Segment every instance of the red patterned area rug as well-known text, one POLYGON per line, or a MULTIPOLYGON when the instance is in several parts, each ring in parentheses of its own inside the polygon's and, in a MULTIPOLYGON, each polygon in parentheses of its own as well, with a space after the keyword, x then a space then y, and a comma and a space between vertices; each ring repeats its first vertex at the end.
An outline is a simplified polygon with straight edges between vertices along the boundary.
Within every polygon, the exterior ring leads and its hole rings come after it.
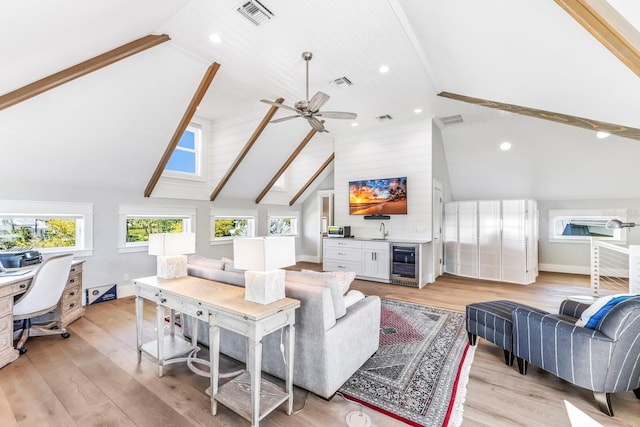
POLYGON ((462 407, 475 347, 469 347, 465 326, 465 313, 382 298, 380 348, 338 391, 346 398, 355 401, 414 426, 459 426, 462 422, 462 407))

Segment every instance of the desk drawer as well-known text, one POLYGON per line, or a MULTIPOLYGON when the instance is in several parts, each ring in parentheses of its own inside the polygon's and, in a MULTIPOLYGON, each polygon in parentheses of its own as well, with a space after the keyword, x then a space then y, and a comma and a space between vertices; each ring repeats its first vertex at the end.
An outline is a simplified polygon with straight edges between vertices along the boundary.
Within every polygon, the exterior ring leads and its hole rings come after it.
POLYGON ((20 281, 12 284, 0 287, 0 298, 9 295, 14 295, 18 294, 23 293, 28 289, 31 279, 20 281))
POLYGON ((159 300, 159 290, 156 288, 152 288, 144 286, 136 285, 136 295, 140 297, 151 301, 158 302, 159 300))
POLYGON ((175 295, 160 292, 159 299, 159 303, 162 305, 200 319, 208 322, 208 316, 209 314, 206 308, 199 304, 191 301, 187 301, 175 295))
POLYGON ((82 274, 78 273, 74 274, 70 274, 66 286, 67 288, 77 286, 81 286, 82 284, 82 274))
POLYGON ((67 315, 72 311, 82 307, 81 303, 80 294, 80 287, 74 288, 76 295, 67 298, 63 297, 61 305, 61 311, 63 317, 67 315))

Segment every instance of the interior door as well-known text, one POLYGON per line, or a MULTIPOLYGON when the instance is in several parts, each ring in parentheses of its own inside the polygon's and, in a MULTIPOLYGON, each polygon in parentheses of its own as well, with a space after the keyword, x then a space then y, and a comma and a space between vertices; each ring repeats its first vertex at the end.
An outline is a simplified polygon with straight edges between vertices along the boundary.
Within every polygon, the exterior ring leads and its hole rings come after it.
POLYGON ((435 279, 443 274, 444 265, 443 248, 443 225, 442 227, 444 205, 443 202, 443 192, 442 185, 436 180, 434 180, 433 193, 433 205, 432 222, 433 226, 432 233, 433 239, 432 243, 433 247, 433 258, 432 262, 434 275, 433 279, 435 279))
POLYGON ((319 224, 319 232, 317 246, 318 261, 323 262, 323 240, 327 235, 327 227, 333 224, 333 190, 324 190, 322 191, 318 191, 318 202, 319 224))

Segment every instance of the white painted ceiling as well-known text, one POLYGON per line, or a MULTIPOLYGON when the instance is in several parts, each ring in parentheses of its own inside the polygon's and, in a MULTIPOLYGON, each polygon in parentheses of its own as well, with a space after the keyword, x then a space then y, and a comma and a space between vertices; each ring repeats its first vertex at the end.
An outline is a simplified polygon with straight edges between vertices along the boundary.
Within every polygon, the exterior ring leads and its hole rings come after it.
MULTIPOLYGON (((300 53, 307 50, 315 54, 310 64, 310 95, 320 90, 332 96, 323 109, 358 112, 358 128, 346 120, 327 119, 329 133, 314 138, 308 153, 317 153, 317 162, 301 161, 310 176, 326 157, 326 145, 353 134, 373 132, 384 127, 461 113, 466 123, 442 129, 454 198, 534 197, 539 199, 637 197, 640 176, 633 164, 640 156, 640 142, 616 137, 595 141, 592 132, 486 109, 435 96, 440 90, 640 128, 640 80, 553 1, 525 0, 446 0, 435 1, 413 0, 263 0, 275 17, 258 28, 235 11, 241 0, 106 0, 90 2, 79 0, 34 0, 26 2, 0 0, 0 65, 0 95, 148 34, 170 34, 170 41, 0 112, 0 140, 7 156, 26 158, 43 173, 61 182, 80 182, 89 187, 128 187, 141 194, 208 65, 215 61, 222 65, 196 115, 222 128, 239 117, 252 117, 239 145, 243 145, 269 107, 258 100, 283 97, 289 105, 305 97, 305 65, 300 53), (509 153, 498 152, 496 146, 508 137, 515 148, 509 153), (355 85, 340 88, 330 81, 345 76, 355 85), (218 32, 223 43, 213 45, 208 38, 218 32), (383 123, 375 117, 389 113, 395 120, 383 123), (385 63, 391 70, 381 75, 377 69, 385 63)), ((270 125, 252 155, 233 178, 232 190, 226 189, 224 197, 254 199, 307 132, 303 119, 270 125)), ((640 5, 630 0, 609 1, 637 27, 640 23, 640 5)), ((23 170, 23 165, 8 163, 0 174, 6 180, 23 170)), ((194 197, 205 199, 214 187, 210 184, 194 197)), ((271 193, 267 199, 283 203, 290 198, 271 193)), ((221 171, 211 173, 219 179, 221 171)))

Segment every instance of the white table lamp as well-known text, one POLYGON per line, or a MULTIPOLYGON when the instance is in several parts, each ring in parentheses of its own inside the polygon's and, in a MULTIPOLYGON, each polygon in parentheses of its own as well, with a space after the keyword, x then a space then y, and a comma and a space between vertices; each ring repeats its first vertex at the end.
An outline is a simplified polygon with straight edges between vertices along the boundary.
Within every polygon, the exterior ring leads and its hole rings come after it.
POLYGON ((245 269, 245 300, 263 304, 268 304, 285 297, 285 271, 278 268, 295 265, 295 237, 258 237, 256 238, 237 238, 233 239, 234 255, 234 268, 245 269))
POLYGON ((158 234, 149 234, 149 247, 148 254, 157 256, 157 274, 158 278, 169 279, 187 276, 187 258, 186 254, 191 254, 195 252, 195 233, 160 233, 158 234))

